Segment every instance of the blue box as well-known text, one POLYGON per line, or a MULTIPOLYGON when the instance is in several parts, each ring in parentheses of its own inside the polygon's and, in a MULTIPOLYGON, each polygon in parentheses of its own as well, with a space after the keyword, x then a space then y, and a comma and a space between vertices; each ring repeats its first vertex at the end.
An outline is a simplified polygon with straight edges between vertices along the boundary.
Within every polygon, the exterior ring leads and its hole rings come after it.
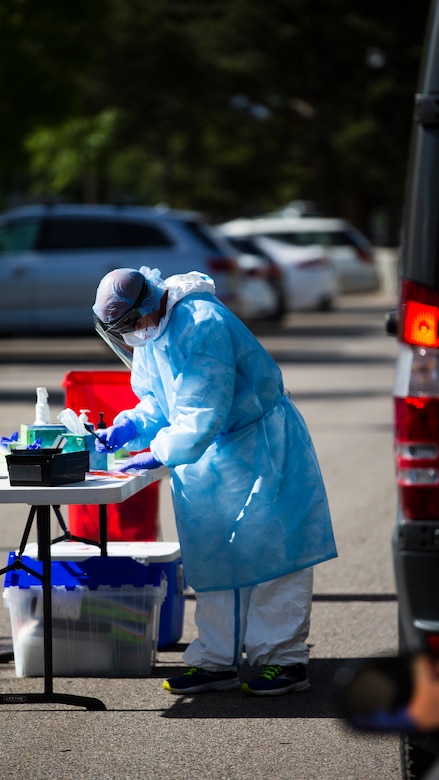
MULTIPOLYGON (((172 561, 163 561, 161 564, 167 580, 167 592, 161 608, 157 646, 159 650, 166 649, 179 641, 183 632, 185 597, 185 588, 186 586, 182 561, 180 556, 172 561)), ((158 562, 154 565, 159 565, 158 562)))
MULTIPOLYGON (((148 677, 155 662, 160 607, 166 592, 166 581, 160 564, 145 566, 132 559, 98 556, 79 561, 55 561, 51 563, 52 585, 52 636, 54 676, 133 677, 148 677)), ((3 598, 5 605, 10 611, 16 673, 18 677, 43 676, 44 668, 43 592, 41 578, 42 562, 24 555, 22 561, 34 574, 22 569, 13 569, 5 573, 3 598)), ((8 566, 16 559, 15 553, 9 553, 8 566)))

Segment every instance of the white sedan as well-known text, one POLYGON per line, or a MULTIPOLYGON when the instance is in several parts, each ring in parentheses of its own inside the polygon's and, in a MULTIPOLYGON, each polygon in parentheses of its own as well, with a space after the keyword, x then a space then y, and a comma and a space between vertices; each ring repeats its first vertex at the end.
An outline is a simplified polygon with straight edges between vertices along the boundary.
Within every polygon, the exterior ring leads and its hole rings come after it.
POLYGON ((278 311, 329 310, 335 306, 339 290, 339 286, 335 270, 324 248, 318 245, 296 247, 262 235, 239 237, 230 233, 222 225, 221 230, 236 250, 251 252, 265 258, 265 262, 272 266, 271 277, 276 288, 279 301, 278 311))
POLYGON ((361 232, 344 219, 321 217, 268 217, 249 219, 236 219, 222 225, 222 230, 228 237, 253 238, 263 236, 280 242, 286 245, 300 248, 317 245, 323 248, 334 266, 342 293, 367 292, 379 289, 381 280, 376 261, 374 248, 368 239, 361 232))
POLYGON ((277 319, 283 315, 284 309, 277 289, 273 282, 271 269, 265 258, 259 255, 239 252, 235 257, 242 273, 242 281, 239 288, 239 296, 242 313, 240 315, 244 320, 277 319))

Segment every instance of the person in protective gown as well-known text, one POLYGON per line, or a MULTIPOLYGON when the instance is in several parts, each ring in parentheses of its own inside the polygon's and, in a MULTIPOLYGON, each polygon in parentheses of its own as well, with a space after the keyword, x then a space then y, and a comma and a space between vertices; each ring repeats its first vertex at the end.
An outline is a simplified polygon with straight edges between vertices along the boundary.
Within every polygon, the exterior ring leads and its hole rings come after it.
MULTIPOLYGON (((240 686, 244 692, 257 695, 276 695, 308 688, 308 646, 314 565, 337 556, 325 488, 313 445, 303 418, 285 392, 280 368, 240 319, 216 299, 213 279, 197 271, 162 279, 159 270, 144 267, 139 270, 123 268, 108 273, 99 283, 93 308, 96 330, 131 367, 131 387, 140 400, 135 408, 120 412, 100 437, 110 449, 128 448, 137 452, 122 470, 168 467, 177 528, 186 580, 196 593, 196 624, 199 636, 184 651, 183 660, 189 668, 183 675, 164 681, 164 687, 173 693, 190 694, 213 689, 232 689, 240 686), (250 679, 243 683, 238 674, 245 650, 250 679), (127 361, 123 349, 132 353, 127 361)), ((96 441, 98 451, 105 446, 96 441)))

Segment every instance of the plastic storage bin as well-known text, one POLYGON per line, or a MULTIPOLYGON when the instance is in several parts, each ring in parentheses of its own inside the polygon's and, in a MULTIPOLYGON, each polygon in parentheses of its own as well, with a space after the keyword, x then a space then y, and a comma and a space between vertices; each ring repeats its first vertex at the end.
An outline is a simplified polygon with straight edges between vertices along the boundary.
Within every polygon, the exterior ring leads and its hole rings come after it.
MULTIPOLYGON (((53 676, 142 677, 149 675, 154 664, 160 607, 166 592, 166 585, 161 566, 147 566, 127 558, 94 557, 81 561, 52 561, 52 610, 53 676)), ((6 572, 3 595, 5 606, 10 610, 16 677, 44 676, 43 629, 43 595, 41 579, 21 569, 6 572)), ((23 563, 37 573, 42 573, 42 562, 23 555, 23 563)), ((16 553, 9 553, 8 565, 14 561, 16 553)))
MULTIPOLYGON (((80 409, 87 409, 90 422, 96 425, 99 421, 99 416, 102 411, 107 425, 111 425, 116 414, 124 409, 133 408, 139 400, 132 391, 130 383, 130 373, 126 371, 70 371, 65 375, 62 385, 65 389, 65 405, 79 414, 80 409)), ((157 539, 159 527, 159 481, 152 484, 120 504, 111 504, 107 506, 107 518, 108 540, 117 541, 153 541, 157 539)), ((71 505, 68 509, 68 524, 70 532, 74 535, 94 540, 99 540, 99 507, 95 505, 71 505)))
MULTIPOLYGON (((167 580, 167 591, 160 612, 157 648, 163 650, 178 642, 182 635, 184 623, 185 591, 186 586, 179 544, 175 542, 109 542, 107 546, 108 557, 131 558, 147 566, 151 565, 160 567, 167 580)), ((51 547, 52 560, 63 560, 82 561, 90 557, 100 555, 99 550, 96 546, 78 542, 56 542, 51 547)), ((28 556, 35 559, 38 554, 38 548, 36 543, 31 543, 26 546, 24 553, 28 556)))

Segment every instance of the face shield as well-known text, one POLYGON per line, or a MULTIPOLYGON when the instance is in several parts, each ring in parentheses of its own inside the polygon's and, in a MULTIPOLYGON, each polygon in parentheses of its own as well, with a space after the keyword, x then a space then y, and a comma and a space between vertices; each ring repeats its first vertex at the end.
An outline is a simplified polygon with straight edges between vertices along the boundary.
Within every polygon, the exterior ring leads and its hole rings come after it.
POLYGON ((133 359, 133 348, 126 344, 121 334, 105 329, 100 319, 94 314, 94 325, 96 331, 118 357, 127 367, 131 372, 133 359))
POLYGON ((131 371, 132 365, 132 347, 124 341, 124 334, 134 333, 137 322, 145 315, 141 308, 144 300, 149 292, 149 287, 148 282, 144 280, 139 294, 132 307, 119 318, 111 322, 104 322, 94 313, 94 325, 96 331, 131 371))

